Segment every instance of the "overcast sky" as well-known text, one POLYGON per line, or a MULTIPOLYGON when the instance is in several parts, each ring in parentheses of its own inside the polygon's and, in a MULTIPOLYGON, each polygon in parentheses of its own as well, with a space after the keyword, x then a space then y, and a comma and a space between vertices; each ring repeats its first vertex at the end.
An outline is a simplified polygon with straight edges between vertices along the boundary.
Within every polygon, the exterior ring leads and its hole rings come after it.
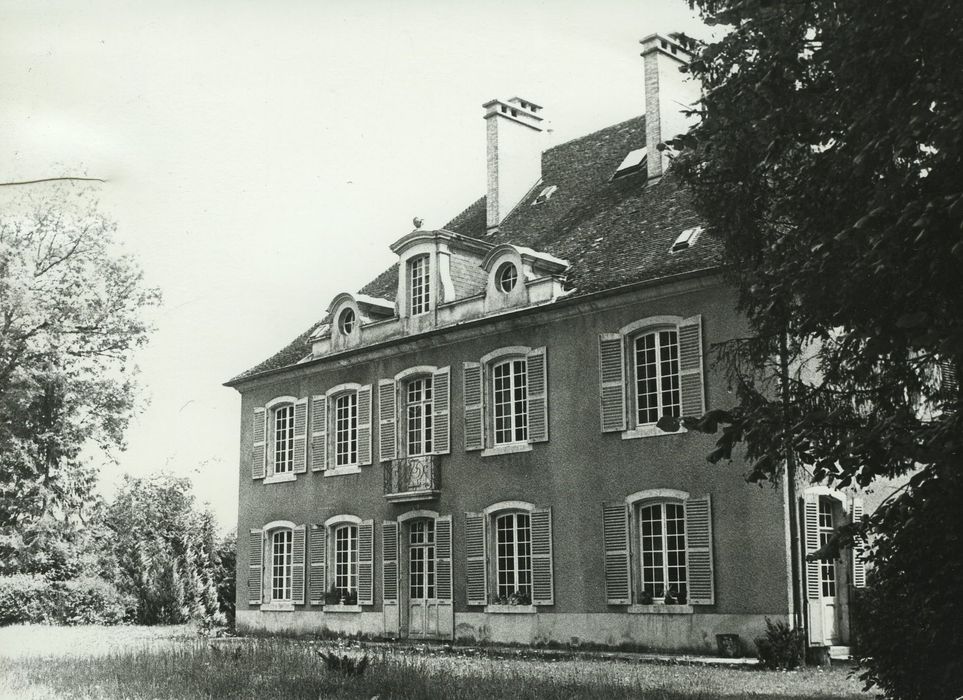
POLYGON ((120 236, 166 299, 151 344, 137 358, 149 406, 130 427, 128 451, 101 472, 107 495, 124 472, 142 476, 162 469, 193 478, 199 497, 211 503, 224 527, 234 526, 237 512, 239 396, 220 384, 273 353, 318 319, 337 292, 355 291, 393 261, 387 245, 409 231, 416 214, 430 227, 440 226, 485 192, 483 101, 520 95, 544 106, 556 144, 642 113, 642 70, 638 40, 649 33, 682 30, 696 36, 707 36, 684 0, 486 1, 218 2, 44 1, 0 2, 0 181, 85 173, 108 181, 97 187, 103 210, 119 223, 120 236))

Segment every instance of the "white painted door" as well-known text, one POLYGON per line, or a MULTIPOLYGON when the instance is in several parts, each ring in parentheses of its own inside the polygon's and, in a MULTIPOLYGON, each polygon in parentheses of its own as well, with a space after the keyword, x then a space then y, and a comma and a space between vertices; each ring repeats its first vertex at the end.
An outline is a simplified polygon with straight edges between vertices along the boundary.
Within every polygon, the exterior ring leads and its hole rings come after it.
MULTIPOLYGON (((839 579, 844 567, 839 567, 836 559, 819 561, 819 578, 820 596, 819 603, 824 643, 831 646, 841 644, 841 623, 842 607, 840 598, 845 592, 844 582, 839 579)), ((836 511, 838 507, 832 498, 822 497, 819 500, 819 540, 820 546, 827 544, 832 536, 836 525, 836 511)))
POLYGON ((428 518, 411 521, 408 527, 407 548, 407 633, 410 638, 431 638, 439 636, 439 608, 436 587, 435 519, 428 518))

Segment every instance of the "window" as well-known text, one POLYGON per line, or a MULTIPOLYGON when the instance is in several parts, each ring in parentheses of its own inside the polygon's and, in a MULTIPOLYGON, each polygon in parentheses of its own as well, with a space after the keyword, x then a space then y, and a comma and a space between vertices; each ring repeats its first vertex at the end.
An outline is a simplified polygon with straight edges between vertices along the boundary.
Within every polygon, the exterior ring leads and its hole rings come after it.
POLYGON ((666 599, 667 595, 679 602, 685 602, 687 590, 685 546, 685 525, 684 510, 681 503, 664 502, 645 505, 640 508, 638 514, 641 560, 641 589, 650 599, 666 599))
POLYGON ((638 425, 654 424, 663 416, 679 417, 680 413, 681 398, 679 372, 679 344, 677 331, 673 329, 647 333, 636 338, 634 342, 634 362, 636 390, 635 394, 638 425))
POLYGON ((513 263, 505 262, 500 268, 497 274, 497 281, 498 287, 502 292, 507 293, 511 292, 516 285, 518 278, 518 274, 517 269, 513 263))
POLYGON ((263 480, 265 484, 294 481, 298 474, 306 473, 308 409, 309 399, 292 396, 280 396, 268 401, 264 406, 255 406, 252 413, 251 472, 252 479, 263 480))
POLYGON ((271 538, 271 601, 290 601, 292 597, 292 548, 293 538, 291 529, 281 529, 273 532, 271 538))
POLYGON ((496 364, 492 369, 494 442, 496 445, 528 441, 528 405, 527 382, 527 364, 525 359, 513 359, 496 364))
POLYGON ((340 313, 338 321, 339 328, 342 334, 349 336, 355 327, 356 319, 354 310, 350 308, 346 308, 340 313))
MULTIPOLYGON (((819 526, 819 544, 822 548, 831 540, 835 529, 833 513, 833 502, 828 498, 822 496, 819 500, 818 522, 819 526)), ((820 585, 822 597, 835 597, 837 580, 836 559, 820 559, 820 585)))
POLYGON ((430 300, 429 267, 429 259, 426 254, 412 259, 408 264, 408 283, 410 306, 410 315, 415 316, 428 312, 430 300))
POLYGON ((436 598, 435 581, 435 521, 430 519, 412 521, 409 530, 409 598, 413 600, 421 600, 432 599, 436 598))
POLYGON ((672 253, 680 251, 690 247, 695 244, 695 243, 703 229, 702 225, 692 228, 686 229, 677 237, 670 249, 672 253))
POLYGON ((334 530, 335 552, 334 569, 335 567, 334 587, 341 596, 358 591, 358 529, 356 525, 338 525, 334 530))
POLYGON ((275 408, 273 412, 273 470, 275 474, 287 473, 293 471, 294 451, 294 404, 286 404, 275 408))
POLYGON ((339 395, 335 400, 335 466, 341 466, 354 465, 358 463, 358 396, 355 391, 339 395))
POLYGON ((531 600, 532 567, 531 558, 531 528, 529 515, 525 513, 508 513, 497 517, 495 521, 497 558, 496 569, 498 599, 507 601, 514 597, 531 600))
POLYGON ((614 173, 612 179, 623 177, 642 170, 646 167, 647 149, 644 147, 632 151, 627 154, 614 173))
POLYGON ((433 424, 432 391, 433 387, 432 376, 412 379, 407 383, 405 391, 405 413, 407 433, 407 456, 414 456, 432 453, 433 448, 432 440, 433 424))
MULTIPOLYGON (((282 611, 294 611, 296 605, 303 605, 305 601, 305 571, 306 527, 289 521, 277 521, 266 524, 263 528, 251 529, 248 542, 247 577, 246 584, 248 604, 265 610, 282 611)), ((238 586, 245 587, 243 578, 239 577, 238 586)))

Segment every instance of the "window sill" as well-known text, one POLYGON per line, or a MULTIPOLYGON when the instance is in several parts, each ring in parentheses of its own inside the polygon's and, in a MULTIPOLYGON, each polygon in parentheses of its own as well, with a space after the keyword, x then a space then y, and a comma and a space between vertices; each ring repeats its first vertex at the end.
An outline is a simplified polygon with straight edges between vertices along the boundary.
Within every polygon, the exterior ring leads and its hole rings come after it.
POLYGON ((533 614, 537 612, 535 605, 516 605, 494 604, 490 604, 485 607, 485 613, 502 614, 533 614))
POLYGON ((326 604, 324 607, 324 613, 362 613, 362 606, 358 605, 326 604))
POLYGON ((295 610, 294 603, 292 602, 273 602, 261 604, 260 611, 279 612, 291 612, 295 610))
POLYGON ((296 481, 296 475, 293 473, 285 472, 287 473, 273 474, 264 478, 263 483, 267 484, 292 482, 296 481))
POLYGON ((326 469, 323 476, 327 477, 332 477, 356 474, 360 474, 361 470, 360 466, 355 465, 353 466, 344 466, 326 469))
POLYGON ((679 430, 671 432, 664 431, 654 424, 646 424, 648 425, 639 426, 633 429, 624 431, 621 434, 623 440, 643 438, 657 437, 673 435, 679 435, 688 432, 686 428, 680 426, 679 430))
POLYGON ((627 612, 633 614, 659 614, 663 615, 682 614, 690 614, 694 613, 693 606, 688 604, 677 604, 673 605, 659 604, 634 604, 628 606, 627 612))
POLYGON ((482 450, 481 455, 483 457, 495 456, 499 455, 517 453, 528 452, 532 451, 532 447, 530 443, 526 442, 524 443, 512 443, 495 446, 482 450))

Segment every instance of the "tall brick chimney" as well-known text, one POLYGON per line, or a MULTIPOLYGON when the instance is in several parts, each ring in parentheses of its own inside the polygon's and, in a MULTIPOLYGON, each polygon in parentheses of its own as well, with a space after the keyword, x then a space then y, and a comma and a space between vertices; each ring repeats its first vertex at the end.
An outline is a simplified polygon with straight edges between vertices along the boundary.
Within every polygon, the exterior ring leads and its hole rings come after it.
POLYGON ((543 148, 543 118, 538 114, 542 107, 525 99, 514 97, 506 101, 492 100, 484 104, 487 135, 487 227, 490 232, 497 227, 541 177, 541 156, 543 148))
POLYGON ((694 118, 684 116, 683 111, 695 104, 702 94, 699 82, 678 70, 691 60, 691 53, 675 40, 660 34, 653 34, 641 40, 643 48, 645 115, 648 179, 653 180, 661 177, 668 164, 667 153, 658 151, 658 145, 686 131, 694 123, 694 118))

